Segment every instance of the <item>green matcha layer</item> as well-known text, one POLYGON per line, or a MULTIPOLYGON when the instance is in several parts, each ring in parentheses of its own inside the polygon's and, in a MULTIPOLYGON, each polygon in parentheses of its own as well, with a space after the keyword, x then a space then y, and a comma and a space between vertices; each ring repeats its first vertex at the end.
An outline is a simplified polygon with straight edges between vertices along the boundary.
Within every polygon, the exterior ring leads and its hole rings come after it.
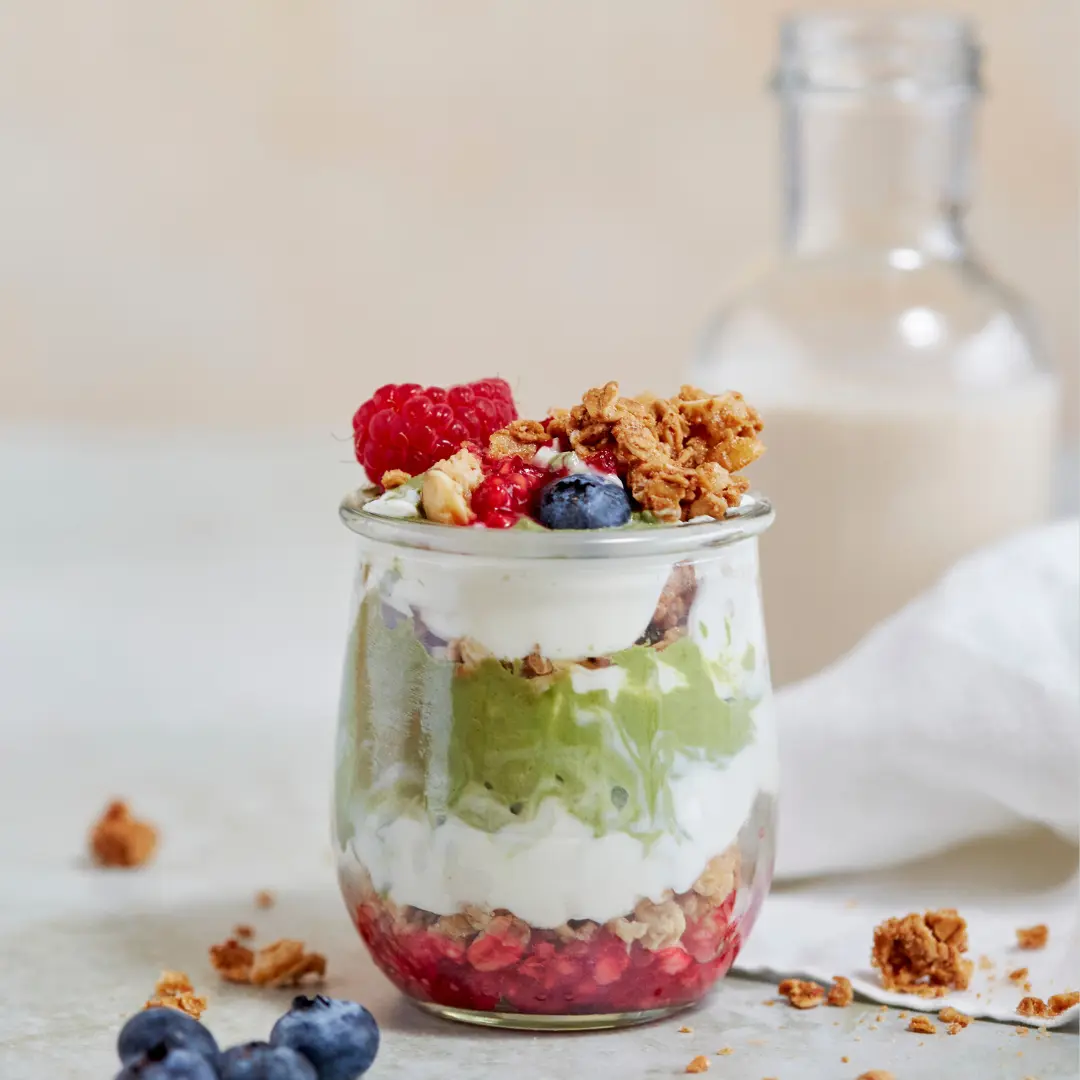
POLYGON ((492 657, 467 666, 431 657, 417 638, 410 619, 388 627, 375 593, 363 601, 350 642, 343 691, 337 791, 339 840, 350 837, 349 809, 359 796, 370 809, 383 809, 388 800, 400 805, 400 812, 426 812, 434 822, 451 813, 486 832, 533 818, 542 801, 550 795, 598 835, 617 830, 644 838, 677 830, 668 787, 687 763, 706 762, 721 767, 753 739, 752 700, 717 690, 737 686, 742 667, 753 665, 752 656, 727 664, 708 659, 695 641, 685 636, 660 651, 643 644, 612 653, 603 677, 619 681, 613 697, 607 688, 574 690, 571 665, 559 665, 548 675, 525 678, 521 660, 509 666, 492 657))

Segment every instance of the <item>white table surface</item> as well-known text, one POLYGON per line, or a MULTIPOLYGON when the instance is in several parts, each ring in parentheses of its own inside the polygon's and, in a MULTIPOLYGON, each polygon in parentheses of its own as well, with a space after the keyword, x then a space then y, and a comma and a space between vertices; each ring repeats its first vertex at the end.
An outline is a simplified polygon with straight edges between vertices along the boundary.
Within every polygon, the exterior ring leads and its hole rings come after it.
POLYGON ((761 1005, 773 988, 745 979, 727 979, 705 1008, 679 1019, 617 1034, 538 1036, 476 1031, 430 1019, 407 1006, 368 962, 337 894, 327 827, 333 727, 351 573, 352 544, 335 517, 336 500, 355 478, 346 445, 315 439, 288 445, 190 437, 166 441, 123 438, 94 443, 23 432, 0 434, 0 932, 0 1080, 90 1080, 114 1075, 113 1041, 123 1018, 143 1004, 162 968, 184 969, 211 1001, 205 1020, 224 1043, 263 1037, 290 995, 218 984, 205 950, 240 921, 255 924, 261 940, 299 936, 330 957, 329 992, 367 1002, 384 1027, 384 1046, 371 1077, 549 1080, 582 1077, 675 1077, 693 1056, 732 1046, 733 1055, 713 1058, 712 1075, 739 1080, 853 1078, 869 1068, 890 1068, 899 1080, 964 1077, 1057 1080, 1078 1075, 1076 1030, 1022 1036, 1006 1025, 977 1023, 956 1038, 912 1036, 896 1013, 867 1005, 805 1012, 761 1005), (135 872, 97 871, 85 859, 85 831, 107 800, 120 795, 163 829, 160 853, 153 865, 135 872), (273 889, 279 903, 268 913, 254 910, 253 893, 273 889))

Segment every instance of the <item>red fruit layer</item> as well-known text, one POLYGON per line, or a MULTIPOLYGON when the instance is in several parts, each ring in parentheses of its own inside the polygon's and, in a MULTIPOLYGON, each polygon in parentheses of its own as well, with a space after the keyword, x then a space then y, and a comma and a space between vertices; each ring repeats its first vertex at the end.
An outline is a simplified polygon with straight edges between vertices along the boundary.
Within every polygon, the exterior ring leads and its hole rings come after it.
POLYGON ((501 528, 512 526, 522 514, 530 513, 537 491, 551 477, 545 469, 525 462, 518 454, 495 459, 484 454, 483 459, 485 478, 471 494, 471 507, 480 523, 488 527, 501 528))
POLYGON ((355 922, 378 966, 402 992, 418 1000, 469 1010, 561 1015, 634 1012, 696 1003, 729 970, 741 947, 740 920, 733 918, 734 892, 723 903, 689 925, 678 944, 660 951, 648 951, 638 941, 629 946, 604 928, 589 939, 564 941, 552 930, 513 931, 524 924, 507 916, 496 916, 487 930, 466 941, 440 933, 434 924, 405 924, 375 898, 359 904, 354 911, 355 922))
POLYGON ((503 379, 485 379, 472 383, 444 388, 434 387, 423 388, 418 384, 388 384, 380 388, 356 411, 353 420, 355 454, 373 483, 378 484, 385 471, 401 468, 414 476, 454 453, 469 439, 485 444, 491 433, 518 417, 509 385, 503 379))

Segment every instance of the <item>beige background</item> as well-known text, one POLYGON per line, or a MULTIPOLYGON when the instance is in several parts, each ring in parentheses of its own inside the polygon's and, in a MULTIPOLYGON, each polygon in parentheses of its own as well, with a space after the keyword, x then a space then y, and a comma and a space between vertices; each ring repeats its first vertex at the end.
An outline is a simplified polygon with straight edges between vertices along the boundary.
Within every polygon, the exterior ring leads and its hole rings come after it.
MULTIPOLYGON (((0 420, 153 427, 194 424, 347 430, 351 409, 376 384, 391 379, 450 380, 499 372, 514 378, 528 407, 543 407, 615 372, 633 387, 674 381, 706 316, 742 269, 768 251, 777 226, 776 115, 763 86, 772 61, 778 13, 814 5, 764 0, 353 0, 349 3, 192 0, 157 3, 11 0, 0 15, 0 420)), ((973 228, 992 264, 1034 300, 1074 401, 1077 369, 1077 4, 1071 0, 969 0, 952 6, 977 16, 990 57, 973 228)))

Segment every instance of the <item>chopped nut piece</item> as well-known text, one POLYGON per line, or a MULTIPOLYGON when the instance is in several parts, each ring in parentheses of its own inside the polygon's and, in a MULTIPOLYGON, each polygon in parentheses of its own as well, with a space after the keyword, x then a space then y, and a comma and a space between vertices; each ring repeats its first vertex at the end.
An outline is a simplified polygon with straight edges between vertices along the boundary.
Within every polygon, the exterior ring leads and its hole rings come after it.
POLYGON ((153 854, 157 843, 157 831, 153 826, 132 816, 126 802, 116 799, 108 805, 100 818, 95 824, 90 835, 90 848, 93 860, 101 867, 135 868, 147 862, 153 854))
POLYGON ((265 910, 274 906, 275 902, 275 895, 269 890, 260 890, 255 895, 255 906, 261 910, 265 910))
POLYGON ((1056 1016, 1070 1009, 1080 1003, 1080 991, 1069 991, 1059 994, 1053 995, 1048 999, 1047 1004, 1050 1016, 1056 1016))
POLYGON ((522 660, 522 675, 527 678, 545 676, 551 674, 554 670, 554 666, 550 660, 542 656, 537 649, 522 660))
POLYGON ((1016 930, 1017 941, 1020 948, 1029 950, 1042 949, 1047 944, 1049 932, 1048 928, 1044 923, 1028 928, 1020 928, 1016 930))
POLYGON ((919 914, 913 913, 900 919, 890 918, 875 928, 871 963, 882 971, 882 984, 885 989, 930 997, 943 996, 950 987, 962 990, 969 986, 973 964, 960 956, 967 948, 966 923, 953 908, 919 914))
POLYGON ((852 1003, 854 995, 850 980, 842 976, 833 976, 833 986, 829 989, 827 997, 827 1004, 836 1007, 846 1007, 852 1003))
POLYGON ((424 514, 429 520, 444 524, 467 525, 471 523, 474 517, 464 487, 448 474, 433 467, 425 474, 421 494, 421 502, 424 514))
POLYGON ((912 1017, 906 1030, 916 1033, 925 1034, 936 1034, 936 1026, 928 1019, 923 1015, 912 1017))
POLYGON ((778 985, 778 992, 785 997, 794 1008, 805 1009, 817 1007, 825 996, 825 988, 813 982, 795 979, 785 979, 778 985))
POLYGON ((686 1073, 694 1074, 707 1072, 710 1065, 709 1059, 703 1055, 699 1055, 692 1059, 685 1069, 686 1073))
POLYGON ((951 1006, 947 1006, 938 1013, 939 1020, 945 1023, 952 1024, 958 1024, 962 1027, 966 1027, 971 1023, 973 1018, 960 1012, 951 1006))
POLYGON ((1022 999, 1017 1007, 1017 1013, 1022 1016, 1035 1017, 1043 1017, 1048 1015, 1048 1006, 1042 999, 1031 996, 1027 996, 1022 999))
POLYGON ((165 970, 155 986, 155 995, 146 1002, 144 1008, 166 1007, 176 1009, 198 1020, 207 1007, 207 997, 195 994, 187 973, 165 970))
POLYGON ((399 469, 393 469, 384 472, 381 478, 381 486, 386 490, 390 490, 401 486, 406 483, 411 479, 411 475, 406 471, 399 469))
POLYGON ((1012 981, 1017 982, 1023 982, 1027 979, 1028 973, 1028 968, 1023 967, 1014 970, 1008 974, 1008 978, 1012 981))

